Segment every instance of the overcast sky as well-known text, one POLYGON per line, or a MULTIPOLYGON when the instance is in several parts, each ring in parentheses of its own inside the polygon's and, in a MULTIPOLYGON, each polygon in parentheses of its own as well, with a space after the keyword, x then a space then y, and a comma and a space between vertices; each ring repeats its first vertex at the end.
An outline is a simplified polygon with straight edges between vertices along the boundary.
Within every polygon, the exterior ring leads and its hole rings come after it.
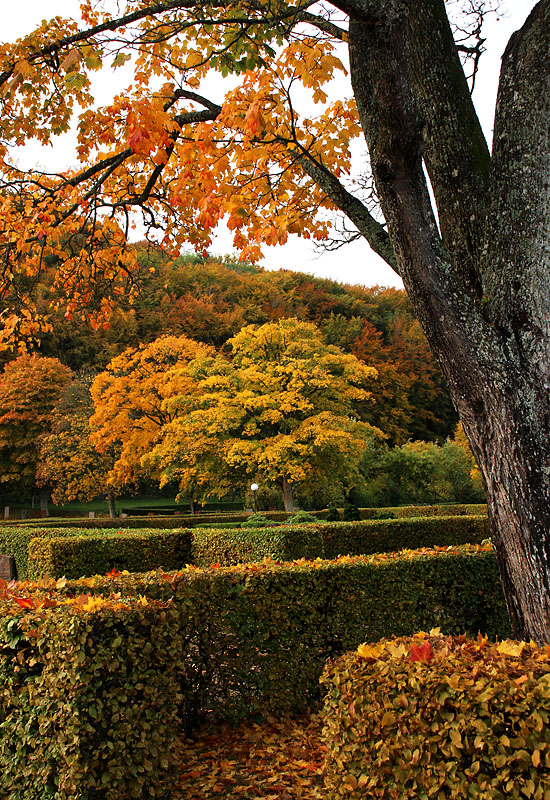
MULTIPOLYGON (((367 285, 401 286, 400 280, 390 268, 370 251, 366 243, 360 242, 352 243, 335 252, 319 253, 310 241, 291 236, 285 246, 265 247, 265 260, 261 263, 269 269, 286 268, 307 272, 320 277, 328 277, 343 282, 367 285)), ((484 33, 487 38, 486 45, 487 51, 482 60, 474 97, 480 120, 489 139, 491 134, 501 55, 511 34, 520 27, 535 4, 535 0, 503 0, 501 7, 503 14, 497 18, 494 14, 488 17, 484 33)), ((8 3, 3 0, 1 40, 9 42, 27 33, 44 18, 48 19, 58 15, 69 17, 78 7, 78 0, 25 0, 21 3, 8 3)), ((67 159, 67 144, 45 151, 34 149, 21 159, 22 166, 28 159, 53 169, 63 169, 62 161, 67 159)), ((231 252, 231 237, 226 233, 222 233, 217 237, 211 252, 221 254, 231 252)))

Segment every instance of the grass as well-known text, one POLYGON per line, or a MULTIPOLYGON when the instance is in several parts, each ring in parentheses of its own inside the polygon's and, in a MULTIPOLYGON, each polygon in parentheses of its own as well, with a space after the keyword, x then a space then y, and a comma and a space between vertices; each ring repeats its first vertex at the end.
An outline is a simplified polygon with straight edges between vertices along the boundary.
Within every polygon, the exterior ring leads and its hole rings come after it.
POLYGON ((303 716, 276 720, 270 717, 265 724, 246 722, 234 727, 225 724, 207 725, 182 741, 181 764, 179 784, 173 800, 209 800, 213 798, 230 798, 242 800, 319 800, 324 797, 322 766, 325 750, 321 740, 321 723, 318 715, 307 714, 303 716))

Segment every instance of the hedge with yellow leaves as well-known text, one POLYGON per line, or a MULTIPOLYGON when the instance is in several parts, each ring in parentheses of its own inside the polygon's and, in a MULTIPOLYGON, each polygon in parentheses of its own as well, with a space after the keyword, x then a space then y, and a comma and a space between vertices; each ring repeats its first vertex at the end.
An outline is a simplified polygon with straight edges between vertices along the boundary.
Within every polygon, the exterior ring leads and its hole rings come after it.
POLYGON ((11 594, 3 583, 0 606, 0 796, 12 800, 75 800, 124 800, 147 797, 167 800, 173 796, 176 773, 178 683, 173 667, 182 650, 178 629, 179 614, 172 604, 136 598, 108 600, 84 595, 71 600, 35 592, 33 597, 11 594))
POLYGON ((321 524, 293 525, 245 530, 194 529, 193 533, 192 562, 200 566, 208 566, 213 563, 228 565, 258 560, 266 557, 282 560, 293 560, 299 558, 316 558, 333 559, 340 555, 360 555, 436 546, 453 546, 467 543, 478 544, 490 536, 488 520, 483 516, 442 516, 406 519, 370 520, 356 522, 338 522, 321 524))
POLYGON ((327 748, 325 771, 329 800, 368 798, 391 800, 461 800, 469 796, 478 800, 502 800, 512 798, 550 800, 550 647, 505 640, 495 646, 479 635, 478 640, 442 636, 439 631, 364 645, 328 665, 321 679, 327 691, 323 712, 325 741, 327 748))
POLYGON ((113 573, 105 577, 92 577, 76 581, 43 581, 37 584, 20 584, 19 592, 48 591, 58 597, 85 592, 107 596, 114 592, 126 596, 142 595, 155 600, 172 599, 180 613, 178 632, 184 642, 175 667, 179 671, 183 721, 189 725, 206 712, 231 721, 251 715, 305 710, 320 698, 318 680, 327 658, 355 647, 364 640, 375 641, 385 636, 410 634, 419 629, 440 625, 447 633, 484 632, 492 637, 510 634, 494 553, 489 547, 469 546, 360 557, 345 557, 332 561, 265 562, 223 568, 217 565, 205 570, 192 567, 176 572, 155 572, 138 575, 113 573))
POLYGON ((359 555, 436 546, 451 546, 466 543, 480 543, 489 536, 488 520, 482 516, 458 516, 331 523, 315 525, 295 525, 243 530, 197 529, 127 531, 122 529, 92 532, 81 529, 38 529, 35 537, 26 528, 16 537, 18 576, 37 579, 46 575, 73 578, 105 573, 113 569, 141 572, 161 567, 167 570, 178 568, 188 563, 207 567, 215 563, 226 565, 258 561, 264 558, 287 561, 303 558, 334 558, 340 555, 359 555), (29 556, 23 555, 26 547, 29 556))
POLYGON ((47 575, 71 578, 106 573, 113 569, 141 572, 161 567, 167 570, 180 568, 192 560, 192 532, 186 529, 172 530, 113 531, 109 530, 94 532, 73 529, 54 536, 51 532, 36 538, 31 538, 28 544, 27 576, 31 579, 37 579, 47 575))

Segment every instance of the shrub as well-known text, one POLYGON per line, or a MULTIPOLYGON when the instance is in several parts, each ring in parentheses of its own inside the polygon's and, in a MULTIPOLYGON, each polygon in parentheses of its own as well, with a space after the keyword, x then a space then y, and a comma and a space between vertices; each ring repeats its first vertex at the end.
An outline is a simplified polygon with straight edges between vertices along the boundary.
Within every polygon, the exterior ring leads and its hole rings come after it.
POLYGON ((328 507, 328 510, 325 519, 331 522, 336 521, 340 521, 340 514, 339 509, 334 506, 328 507))
POLYGON ((356 521, 360 520, 360 513, 358 507, 352 504, 348 504, 344 506, 343 513, 343 521, 356 521))
POLYGON ((320 519, 310 512, 302 510, 299 510, 288 517, 285 524, 295 525, 299 525, 317 523, 321 521, 320 519))
POLYGON ((49 797, 59 800, 127 800, 145 797, 170 800, 175 785, 178 741, 177 718, 178 687, 172 666, 181 652, 177 611, 168 604, 131 599, 113 602, 85 596, 70 604, 56 605, 50 597, 46 604, 23 612, 10 597, 0 601, 0 718, 0 767, 2 774, 2 796, 11 800, 43 800, 49 797))
POLYGON ((323 713, 327 757, 325 765, 326 783, 330 799, 383 798, 390 800, 412 800, 421 797, 448 798, 548 798, 550 794, 550 649, 508 640, 492 646, 485 638, 445 637, 435 632, 363 646, 328 665, 321 680, 327 691, 323 713))
POLYGON ((245 519, 242 523, 242 527, 251 528, 260 528, 273 526, 279 523, 269 519, 265 515, 258 513, 254 513, 245 519))
POLYGON ((161 567, 167 570, 180 568, 191 561, 192 531, 182 530, 127 532, 88 532, 66 536, 32 538, 28 544, 28 577, 35 580, 43 576, 75 578, 105 573, 113 569, 141 572, 161 567))
POLYGON ((319 679, 326 660, 358 646, 361 641, 376 641, 384 636, 412 634, 416 630, 439 626, 450 634, 482 630, 492 637, 510 634, 494 553, 485 547, 468 547, 365 557, 346 557, 332 562, 320 561, 279 564, 271 562, 204 570, 193 568, 170 574, 116 575, 50 584, 59 597, 84 592, 107 595, 119 592, 123 597, 140 595, 159 600, 171 599, 179 611, 178 630, 182 645, 175 667, 179 673, 182 698, 181 716, 191 725, 197 717, 207 713, 233 721, 248 716, 300 712, 315 705, 320 698, 319 679))

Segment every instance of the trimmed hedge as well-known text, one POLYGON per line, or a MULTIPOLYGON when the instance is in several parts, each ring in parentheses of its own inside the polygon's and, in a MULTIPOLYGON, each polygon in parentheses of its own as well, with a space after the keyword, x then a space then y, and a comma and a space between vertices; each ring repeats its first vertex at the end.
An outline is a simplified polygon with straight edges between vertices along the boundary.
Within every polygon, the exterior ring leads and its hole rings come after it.
POLYGON ((193 534, 193 563, 203 567, 213 564, 227 565, 260 560, 266 557, 288 562, 297 558, 318 558, 333 559, 340 555, 360 555, 437 546, 451 546, 468 543, 480 543, 491 535, 487 518, 482 516, 416 518, 404 520, 370 520, 359 522, 345 522, 244 530, 227 529, 194 529, 193 534))
POLYGON ((141 572, 162 567, 167 570, 179 569, 192 561, 192 532, 188 530, 121 532, 74 532, 69 536, 33 538, 29 541, 27 575, 32 580, 45 576, 75 578, 105 573, 111 570, 127 570, 131 572, 141 572))
POLYGON ((550 649, 523 642, 504 641, 493 646, 484 639, 447 638, 433 630, 429 636, 421 635, 360 646, 357 651, 328 664, 321 680, 327 691, 323 712, 326 748, 325 781, 329 799, 387 798, 391 800, 413 800, 431 797, 458 800, 465 798, 531 798, 545 800, 550 796, 550 649))
POLYGON ((52 527, 48 528, 25 526, 17 527, 0 527, 0 554, 13 555, 16 563, 18 579, 23 580, 29 577, 28 572, 28 556, 29 546, 32 539, 56 538, 60 536, 72 537, 86 535, 86 531, 77 528, 67 529, 63 527, 52 527))
POLYGON ((191 567, 176 573, 148 573, 89 578, 79 581, 42 582, 60 596, 84 591, 107 595, 114 591, 125 596, 140 595, 159 600, 172 599, 180 613, 179 628, 183 643, 177 667, 181 671, 182 717, 189 723, 207 711, 232 722, 246 716, 303 711, 319 700, 318 680, 327 658, 337 656, 364 641, 374 641, 389 635, 404 635, 438 626, 450 633, 485 631, 490 637, 509 635, 509 625, 493 550, 479 546, 361 557, 345 557, 335 561, 298 561, 291 564, 263 563, 204 570, 191 567))
POLYGON ((177 569, 188 563, 200 566, 220 565, 225 566, 270 558, 280 561, 290 561, 300 558, 334 558, 340 555, 355 555, 439 546, 450 546, 467 543, 479 543, 490 535, 487 518, 481 517, 445 517, 330 523, 243 529, 207 529, 153 530, 130 532, 120 529, 116 533, 109 529, 92 533, 82 529, 22 529, 19 539, 15 536, 17 547, 16 560, 19 576, 35 579, 45 576, 74 578, 105 573, 112 569, 140 572, 161 567, 166 570, 177 569))
POLYGON ((0 601, 0 748, 1 796, 10 800, 75 800, 124 800, 146 797, 168 800, 172 797, 177 775, 178 686, 173 668, 181 651, 177 610, 166 603, 146 603, 133 599, 113 603, 84 597, 72 604, 49 608, 40 607, 23 612, 10 598, 0 601))

